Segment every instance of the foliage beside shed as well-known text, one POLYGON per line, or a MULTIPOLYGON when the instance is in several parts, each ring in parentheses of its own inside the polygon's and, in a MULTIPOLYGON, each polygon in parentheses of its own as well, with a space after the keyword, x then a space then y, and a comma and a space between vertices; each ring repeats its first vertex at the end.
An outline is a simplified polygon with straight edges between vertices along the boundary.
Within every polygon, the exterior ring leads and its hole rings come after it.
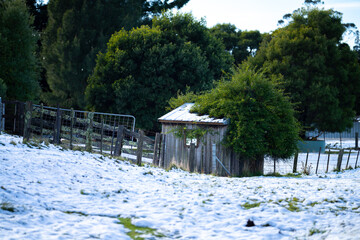
POLYGON ((234 149, 234 151, 251 160, 256 159, 260 156, 266 155, 276 158, 289 158, 296 152, 300 126, 294 116, 294 111, 292 105, 279 87, 278 82, 282 79, 278 78, 269 79, 263 73, 247 68, 239 68, 234 70, 230 81, 219 81, 214 89, 200 96, 191 110, 200 114, 208 114, 212 117, 221 118, 227 118, 231 119, 225 138, 225 145, 234 149))

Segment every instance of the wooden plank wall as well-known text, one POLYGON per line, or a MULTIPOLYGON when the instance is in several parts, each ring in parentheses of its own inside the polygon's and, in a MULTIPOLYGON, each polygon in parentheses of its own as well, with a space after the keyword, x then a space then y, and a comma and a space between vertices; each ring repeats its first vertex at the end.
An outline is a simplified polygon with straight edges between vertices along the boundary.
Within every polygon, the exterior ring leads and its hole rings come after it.
MULTIPOLYGON (((208 174, 213 173, 217 175, 226 176, 227 174, 225 169, 216 160, 216 171, 212 173, 212 144, 216 144, 216 155, 225 167, 230 171, 231 175, 239 175, 239 156, 231 151, 231 149, 225 147, 220 143, 225 135, 227 127, 225 126, 207 126, 205 127, 210 130, 199 140, 199 145, 195 148, 194 171, 208 174)), ((185 146, 185 139, 175 136, 174 132, 179 126, 186 127, 188 129, 192 129, 198 127, 196 124, 162 124, 162 133, 166 135, 164 157, 164 168, 169 168, 174 165, 185 170, 190 171, 190 165, 189 161, 190 157, 190 147, 185 146)))

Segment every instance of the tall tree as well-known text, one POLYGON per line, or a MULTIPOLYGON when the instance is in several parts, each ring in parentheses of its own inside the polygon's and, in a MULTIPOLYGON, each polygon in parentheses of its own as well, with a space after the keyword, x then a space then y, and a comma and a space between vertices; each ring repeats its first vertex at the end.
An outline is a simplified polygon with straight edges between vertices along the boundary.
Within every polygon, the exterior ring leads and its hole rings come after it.
POLYGON ((39 97, 40 89, 38 81, 39 77, 39 69, 38 60, 35 53, 36 49, 37 35, 32 27, 33 19, 30 15, 26 6, 25 1, 21 0, 9 0, 7 1, 0 1, 0 87, 0 92, 3 96, 6 89, 6 98, 25 101, 26 100, 35 100, 39 97))
POLYGON ((95 71, 90 78, 86 93, 89 109, 116 112, 135 115, 138 127, 150 130, 158 130, 157 118, 165 113, 165 108, 169 99, 176 94, 178 90, 184 92, 187 86, 194 92, 210 89, 214 80, 220 78, 223 70, 228 71, 232 64, 232 60, 229 54, 225 51, 221 41, 211 35, 203 22, 198 22, 189 14, 175 14, 167 13, 153 20, 152 28, 144 26, 128 31, 122 30, 113 35, 110 40, 106 52, 98 55, 95 71))
POLYGON ((342 36, 346 29, 342 22, 341 13, 331 10, 319 9, 315 7, 306 7, 294 11, 291 15, 291 19, 287 26, 276 30, 272 35, 270 41, 263 42, 256 56, 248 61, 252 66, 265 68, 272 74, 280 74, 284 76, 284 82, 285 92, 289 94, 292 102, 297 104, 297 117, 305 128, 316 128, 320 131, 343 131, 347 128, 351 127, 355 113, 355 99, 360 93, 360 73, 355 54, 347 44, 341 43, 342 36))
POLYGON ((270 79, 262 72, 257 72, 249 68, 243 67, 234 70, 230 80, 219 81, 214 89, 197 97, 192 111, 201 114, 208 114, 212 117, 230 119, 230 123, 225 137, 224 144, 238 153, 240 157, 239 162, 240 168, 243 172, 248 171, 248 174, 263 174, 264 155, 276 158, 289 158, 296 152, 299 130, 299 125, 294 115, 293 107, 288 98, 283 93, 278 83, 282 80, 279 77, 270 79))
MULTIPOLYGON (((26 0, 26 4, 29 10, 30 14, 31 15, 32 15, 34 19, 32 27, 33 26, 39 35, 37 43, 38 47, 36 51, 38 58, 40 59, 41 52, 42 46, 42 33, 45 29, 47 25, 48 19, 47 8, 47 4, 46 2, 45 4, 43 0, 26 0)), ((41 65, 40 70, 40 84, 42 91, 49 91, 49 87, 46 80, 46 72, 45 68, 41 65)))
POLYGON ((26 0, 26 4, 28 8, 30 13, 34 18, 33 27, 39 32, 41 32, 46 28, 48 20, 47 9, 47 3, 44 3, 44 1, 30 0, 26 0))
POLYGON ((232 24, 218 24, 211 28, 211 33, 216 37, 222 40, 226 48, 226 50, 230 52, 234 58, 236 64, 240 64, 250 56, 254 56, 256 52, 259 47, 262 40, 267 34, 262 34, 258 31, 242 31, 236 28, 236 26, 232 24))
POLYGON ((175 7, 181 8, 189 0, 176 0, 169 3, 169 1, 153 0, 99 0, 95 1, 83 0, 50 0, 48 6, 49 22, 45 32, 43 53, 44 59, 44 65, 47 71, 47 78, 51 91, 43 96, 48 103, 59 103, 63 106, 82 108, 85 106, 84 96, 84 92, 87 85, 87 80, 95 65, 95 59, 98 52, 104 50, 111 35, 116 31, 122 28, 129 29, 138 26, 144 21, 148 21, 148 18, 158 14, 163 10, 175 7))

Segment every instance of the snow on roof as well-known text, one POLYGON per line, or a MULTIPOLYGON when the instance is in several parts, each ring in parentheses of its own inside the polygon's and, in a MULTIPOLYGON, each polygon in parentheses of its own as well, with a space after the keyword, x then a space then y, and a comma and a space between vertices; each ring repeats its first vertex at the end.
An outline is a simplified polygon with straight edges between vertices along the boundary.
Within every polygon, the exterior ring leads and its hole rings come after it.
POLYGON ((227 125, 228 123, 227 119, 218 119, 209 117, 209 115, 205 115, 199 116, 199 115, 195 113, 191 113, 190 110, 194 103, 186 103, 181 106, 175 109, 170 112, 159 118, 159 122, 166 123, 166 122, 171 123, 191 123, 200 124, 221 125, 227 125))

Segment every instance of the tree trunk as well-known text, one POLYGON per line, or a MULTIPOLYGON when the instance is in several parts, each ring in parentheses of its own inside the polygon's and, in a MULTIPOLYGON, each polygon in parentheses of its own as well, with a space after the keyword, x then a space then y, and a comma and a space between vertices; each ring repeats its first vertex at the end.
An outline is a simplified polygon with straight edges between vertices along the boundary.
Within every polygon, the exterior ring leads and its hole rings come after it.
POLYGON ((264 156, 256 156, 258 157, 251 158, 241 157, 240 160, 240 171, 239 171, 241 176, 256 176, 263 175, 264 169, 264 156))

